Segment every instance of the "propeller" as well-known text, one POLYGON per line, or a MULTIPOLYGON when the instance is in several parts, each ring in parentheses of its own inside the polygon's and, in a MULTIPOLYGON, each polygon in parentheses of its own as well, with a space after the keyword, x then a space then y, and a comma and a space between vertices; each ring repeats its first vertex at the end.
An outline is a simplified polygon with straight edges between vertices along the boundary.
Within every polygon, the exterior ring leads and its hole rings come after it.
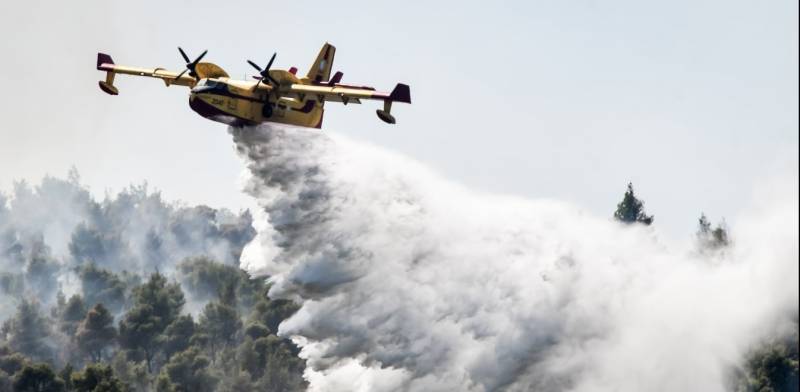
POLYGON ((274 84, 276 87, 280 85, 280 83, 272 77, 270 76, 269 71, 272 65, 277 53, 274 53, 267 65, 264 69, 260 67, 254 62, 250 60, 247 60, 248 63, 257 70, 258 70, 261 77, 255 86, 254 89, 258 87, 258 86, 263 80, 267 80, 274 84))
POLYGON ((182 75, 188 71, 190 76, 194 77, 195 79, 199 79, 198 75, 197 75, 195 70, 197 65, 203 57, 207 54, 208 50, 203 51, 194 61, 190 61, 189 57, 186 54, 182 49, 183 48, 178 47, 178 49, 183 58, 186 62, 186 68, 176 76, 174 80, 178 80, 182 75))

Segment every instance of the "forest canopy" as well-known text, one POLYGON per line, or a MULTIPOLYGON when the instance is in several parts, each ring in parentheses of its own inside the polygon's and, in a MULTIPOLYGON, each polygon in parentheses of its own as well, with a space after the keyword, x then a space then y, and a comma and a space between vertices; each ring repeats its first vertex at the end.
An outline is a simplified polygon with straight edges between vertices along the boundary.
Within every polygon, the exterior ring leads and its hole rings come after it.
POLYGON ((253 279, 237 265, 244 246, 256 236, 249 211, 236 213, 204 206, 188 206, 164 201, 158 192, 150 192, 146 184, 133 186, 98 202, 72 172, 68 180, 47 177, 35 187, 20 181, 9 195, 0 193, 0 290, 3 300, 0 306, 0 391, 194 391, 305 390, 304 363, 297 355, 300 350, 289 340, 276 336, 279 323, 297 310, 297 306, 286 300, 270 300, 265 278, 253 279))

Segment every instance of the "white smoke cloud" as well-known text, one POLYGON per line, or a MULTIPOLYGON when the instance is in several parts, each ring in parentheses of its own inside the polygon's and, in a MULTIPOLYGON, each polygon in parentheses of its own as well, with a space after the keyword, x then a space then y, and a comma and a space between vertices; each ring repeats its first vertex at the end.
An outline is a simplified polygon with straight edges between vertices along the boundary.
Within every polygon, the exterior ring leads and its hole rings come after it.
POLYGON ((251 177, 245 188, 263 207, 258 237, 245 251, 241 265, 255 273, 271 275, 273 297, 293 298, 303 305, 299 312, 280 326, 280 334, 298 342, 309 365, 305 374, 313 391, 521 391, 624 391, 725 390, 729 370, 740 362, 745 351, 785 317, 796 317, 798 305, 798 183, 796 170, 762 188, 752 212, 735 221, 732 248, 719 260, 705 260, 688 244, 678 246, 661 242, 655 229, 637 226, 623 227, 605 217, 596 217, 566 203, 481 194, 448 182, 421 165, 400 156, 329 133, 291 127, 260 127, 231 130, 240 153, 246 157, 251 177))

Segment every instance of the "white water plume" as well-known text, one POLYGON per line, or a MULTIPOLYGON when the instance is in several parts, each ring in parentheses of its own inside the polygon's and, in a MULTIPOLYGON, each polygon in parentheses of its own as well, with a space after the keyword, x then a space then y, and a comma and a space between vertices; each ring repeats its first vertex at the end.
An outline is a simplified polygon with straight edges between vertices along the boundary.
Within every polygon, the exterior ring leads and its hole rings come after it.
POLYGON ((721 259, 710 261, 692 251, 692 246, 671 247, 659 241, 656 229, 643 226, 623 226, 606 217, 596 217, 572 205, 550 200, 532 200, 478 193, 449 182, 407 158, 333 134, 299 128, 266 126, 231 130, 239 152, 246 158, 250 176, 245 188, 263 207, 258 236, 243 254, 242 266, 253 272, 272 276, 271 297, 294 298, 303 308, 280 326, 280 334, 298 342, 308 363, 306 374, 312 391, 644 391, 725 391, 730 369, 738 365, 747 349, 770 332, 767 327, 798 315, 798 185, 796 169, 762 187, 751 210, 738 219, 732 233, 734 243, 721 259))

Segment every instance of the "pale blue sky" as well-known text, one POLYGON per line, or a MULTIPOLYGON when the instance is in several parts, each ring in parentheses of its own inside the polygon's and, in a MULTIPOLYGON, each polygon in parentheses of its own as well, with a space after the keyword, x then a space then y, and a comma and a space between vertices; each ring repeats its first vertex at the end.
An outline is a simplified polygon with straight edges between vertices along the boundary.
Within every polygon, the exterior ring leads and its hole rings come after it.
POLYGON ((224 125, 203 119, 189 109, 186 88, 165 88, 160 81, 119 77, 117 98, 100 93, 96 83, 103 75, 93 69, 96 51, 106 51, 120 64, 180 69, 179 44, 193 56, 208 48, 208 59, 237 76, 252 72, 244 59, 264 62, 277 50, 276 67, 296 66, 304 73, 325 40, 338 47, 334 69, 344 71, 344 81, 389 89, 399 80, 411 85, 413 105, 396 107, 397 126, 384 125, 373 115, 377 105, 327 106, 324 128, 417 158, 452 180, 477 190, 570 201, 596 214, 610 216, 628 181, 632 181, 661 228, 680 239, 689 236, 702 209, 714 220, 733 217, 749 204, 752 190, 760 180, 786 167, 798 166, 798 16, 797 1, 649 1, 401 2, 210 2, 53 2, 29 1, 6 4, 0 18, 0 78, 5 92, 0 98, 0 188, 9 189, 12 179, 38 180, 46 173, 64 176, 73 163, 96 194, 145 180, 171 198, 234 208, 251 205, 237 187, 241 166, 224 125))

